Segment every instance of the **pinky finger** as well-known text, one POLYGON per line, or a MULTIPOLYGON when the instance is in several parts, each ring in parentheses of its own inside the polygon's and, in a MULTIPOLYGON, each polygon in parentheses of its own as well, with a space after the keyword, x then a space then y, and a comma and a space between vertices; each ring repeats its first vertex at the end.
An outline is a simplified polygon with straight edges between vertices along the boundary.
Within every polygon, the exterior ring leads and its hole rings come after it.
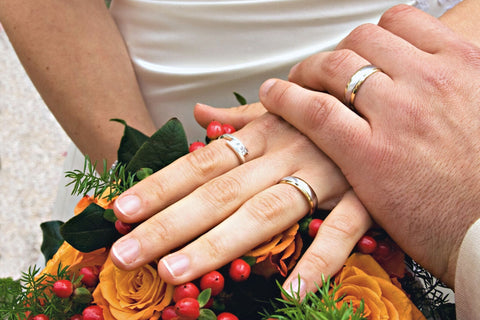
POLYGON ((339 271, 345 262, 358 241, 371 226, 372 221, 368 213, 352 190, 346 193, 338 204, 332 211, 321 225, 313 242, 305 253, 283 285, 284 290, 289 293, 293 291, 294 295, 298 292, 302 300, 306 293, 316 291, 316 284, 321 285, 322 281, 322 275, 332 275, 339 271))

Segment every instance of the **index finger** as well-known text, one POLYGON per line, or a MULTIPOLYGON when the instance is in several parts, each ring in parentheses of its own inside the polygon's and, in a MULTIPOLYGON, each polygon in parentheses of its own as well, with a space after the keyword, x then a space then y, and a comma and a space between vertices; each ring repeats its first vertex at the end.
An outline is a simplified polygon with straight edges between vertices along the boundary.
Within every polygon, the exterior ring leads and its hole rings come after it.
POLYGON ((310 91, 290 82, 274 79, 269 79, 260 87, 260 99, 267 110, 280 116, 307 136, 341 168, 350 167, 361 152, 358 147, 367 145, 371 130, 369 123, 347 107, 336 98, 328 94, 310 91))

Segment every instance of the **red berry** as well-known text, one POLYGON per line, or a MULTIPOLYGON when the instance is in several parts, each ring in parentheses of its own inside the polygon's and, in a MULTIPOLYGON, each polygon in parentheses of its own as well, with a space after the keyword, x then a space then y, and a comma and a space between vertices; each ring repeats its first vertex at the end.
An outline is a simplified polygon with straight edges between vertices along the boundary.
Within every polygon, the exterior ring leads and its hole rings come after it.
POLYGON ((323 220, 321 219, 312 219, 308 227, 308 233, 311 238, 315 238, 316 235, 320 226, 323 222, 323 220))
POLYGON ((200 149, 204 147, 205 147, 205 143, 198 141, 191 143, 189 147, 189 152, 192 152, 198 149, 200 149))
POLYGON ((200 307, 199 303, 196 299, 187 297, 182 299, 175 304, 175 311, 178 316, 184 317, 188 319, 196 319, 199 317, 200 313, 200 307))
POLYGON ((75 314, 77 315, 73 315, 71 318, 70 316, 70 320, 83 320, 83 316, 79 314, 75 314))
POLYGON ((233 314, 228 312, 223 312, 217 316, 217 320, 239 320, 239 318, 233 314))
POLYGON ((230 134, 235 132, 236 130, 232 125, 228 124, 223 124, 222 127, 224 134, 230 134))
POLYGON ((222 125, 219 121, 215 121, 215 120, 211 122, 210 122, 208 126, 207 125, 206 133, 207 137, 212 140, 216 139, 222 135, 224 133, 222 125))
POLYGON ((201 290, 205 290, 206 289, 211 288, 211 295, 214 296, 219 294, 223 290, 224 286, 224 278, 222 274, 217 271, 212 271, 208 273, 201 277, 200 282, 200 286, 201 290))
POLYGON ((175 310, 175 306, 167 306, 162 312, 162 320, 172 320, 178 318, 178 316, 175 310))
POLYGON ((192 298, 197 299, 198 296, 200 292, 196 285, 190 282, 175 287, 173 295, 173 299, 176 303, 177 302, 184 298, 188 297, 192 298))
POLYGON ((230 276, 234 281, 239 282, 246 280, 249 276, 251 271, 251 267, 250 266, 247 262, 242 259, 235 259, 231 264, 230 266, 229 273, 230 276))
POLYGON ((82 313, 83 319, 84 320, 104 320, 102 308, 96 305, 92 305, 85 308, 82 313))
POLYGON ((49 320, 48 316, 47 316, 44 314, 39 314, 30 319, 35 320, 49 320))
POLYGON ((374 252, 375 257, 384 260, 388 260, 390 257, 393 251, 391 247, 388 243, 384 241, 380 241, 377 246, 374 252))
POLYGON ((122 222, 123 221, 117 220, 115 222, 115 227, 120 234, 125 235, 129 233, 132 229, 132 227, 130 224, 122 222))
POLYGON ((98 280, 98 275, 94 268, 92 267, 84 267, 80 269, 79 273, 83 276, 81 280, 82 283, 89 287, 93 287, 97 285, 99 278, 98 280))
POLYGON ((63 298, 67 298, 71 296, 73 292, 73 286, 71 281, 67 280, 57 280, 53 285, 53 291, 58 297, 63 298))
POLYGON ((374 252, 377 246, 377 242, 376 241, 373 237, 366 235, 365 235, 358 241, 357 246, 358 250, 362 253, 366 254, 370 254, 374 252))

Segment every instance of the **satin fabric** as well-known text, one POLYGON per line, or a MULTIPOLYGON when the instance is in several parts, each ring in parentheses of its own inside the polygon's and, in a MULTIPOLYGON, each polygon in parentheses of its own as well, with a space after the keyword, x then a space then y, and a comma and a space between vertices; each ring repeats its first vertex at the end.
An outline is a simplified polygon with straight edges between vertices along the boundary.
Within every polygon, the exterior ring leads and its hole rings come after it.
POLYGON ((413 4, 411 0, 244 0, 199 1, 195 0, 171 1, 144 0, 113 0, 110 10, 126 42, 148 107, 158 127, 172 117, 179 117, 186 129, 189 140, 204 139, 204 130, 194 121, 192 110, 196 101, 220 107, 229 107, 238 105, 232 92, 237 92, 247 98, 248 102, 258 101, 258 89, 262 82, 271 77, 286 78, 291 67, 303 59, 317 52, 331 49, 354 28, 364 23, 377 23, 382 13, 392 6, 402 3, 413 4))

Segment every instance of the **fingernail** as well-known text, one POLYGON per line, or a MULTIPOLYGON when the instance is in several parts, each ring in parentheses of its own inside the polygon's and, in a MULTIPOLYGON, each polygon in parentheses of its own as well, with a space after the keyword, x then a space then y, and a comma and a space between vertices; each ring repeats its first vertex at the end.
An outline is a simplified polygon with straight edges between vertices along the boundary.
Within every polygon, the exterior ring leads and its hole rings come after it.
POLYGON ((112 247, 112 254, 121 262, 125 265, 129 265, 136 261, 139 255, 140 251, 140 245, 137 239, 133 238, 123 238, 116 242, 112 247))
POLYGON ((174 253, 167 256, 162 259, 161 261, 170 274, 174 277, 178 277, 184 274, 187 270, 190 264, 189 258, 186 255, 182 254, 178 254, 174 253))
POLYGON ((306 284, 304 280, 298 277, 295 277, 290 283, 290 284, 285 285, 288 287, 283 289, 287 290, 286 291, 294 297, 297 297, 297 295, 302 299, 305 297, 306 293, 306 284))
POLYGON ((261 87, 259 93, 260 97, 266 97, 271 88, 276 82, 276 79, 270 79, 266 81, 261 85, 261 87))
POLYGON ((116 200, 114 205, 119 212, 124 215, 127 216, 135 215, 141 207, 141 200, 138 196, 131 194, 129 195, 121 196, 116 200))
POLYGON ((207 108, 213 108, 209 105, 208 105, 201 103, 197 102, 196 105, 196 106, 204 108, 206 107, 207 108))

